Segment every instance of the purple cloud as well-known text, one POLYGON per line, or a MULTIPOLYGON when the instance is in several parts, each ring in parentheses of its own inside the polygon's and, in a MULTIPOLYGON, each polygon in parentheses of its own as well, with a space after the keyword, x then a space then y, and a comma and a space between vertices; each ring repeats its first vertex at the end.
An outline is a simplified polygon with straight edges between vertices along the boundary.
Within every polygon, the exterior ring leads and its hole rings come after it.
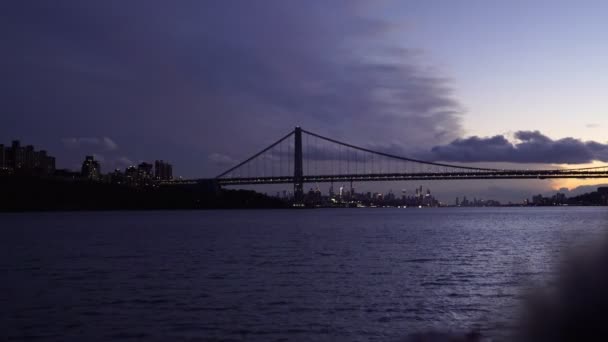
POLYGON ((427 154, 422 156, 430 160, 450 162, 498 162, 576 164, 587 163, 594 161, 608 162, 608 145, 592 141, 584 141, 570 137, 554 140, 537 131, 517 131, 514 136, 516 141, 509 141, 504 135, 498 135, 491 137, 479 137, 475 136, 467 138, 457 139, 448 144, 436 146, 427 154))

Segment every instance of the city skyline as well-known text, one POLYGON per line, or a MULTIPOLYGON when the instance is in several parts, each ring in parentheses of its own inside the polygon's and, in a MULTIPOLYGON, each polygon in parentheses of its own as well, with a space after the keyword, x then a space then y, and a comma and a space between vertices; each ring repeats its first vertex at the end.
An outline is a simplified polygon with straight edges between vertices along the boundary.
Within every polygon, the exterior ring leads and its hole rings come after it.
MULTIPOLYGON (((92 180, 108 182, 116 182, 140 186, 141 180, 151 179, 162 180, 173 180, 172 165, 162 160, 155 160, 153 165, 143 161, 128 165, 123 168, 108 169, 104 174, 101 170, 103 164, 93 155, 87 155, 81 164, 73 168, 66 168, 59 164, 56 168, 54 156, 48 156, 52 162, 52 167, 44 173, 51 174, 56 170, 59 177, 82 177, 92 180), (92 168, 85 171, 91 164, 95 164, 92 168), (125 176, 131 181, 124 181, 125 176)), ((595 181, 593 185, 582 185, 572 189, 564 188, 536 192, 533 190, 516 195, 504 196, 505 189, 496 189, 492 192, 460 191, 444 191, 447 183, 447 189, 452 181, 428 181, 422 183, 427 188, 434 186, 440 196, 437 202, 446 205, 450 205, 449 197, 463 198, 467 197, 487 201, 515 205, 524 203, 535 203, 534 197, 545 198, 550 198, 556 194, 576 196, 592 192, 599 187, 608 185, 595 181), (443 183, 443 187, 438 186, 443 183)), ((15 155, 10 149, 19 148, 23 149, 20 153, 25 170, 33 170, 34 155, 39 153, 47 159, 46 149, 36 153, 34 145, 21 146, 20 140, 13 140, 11 145, 0 144, 0 169, 7 167, 13 168, 15 155)), ((403 194, 408 192, 407 188, 411 188, 418 181, 402 181, 400 182, 357 182, 349 184, 363 189, 361 194, 388 194, 393 192, 391 186, 396 185, 401 186, 400 190, 394 190, 403 194)), ((268 194, 273 192, 293 194, 291 184, 286 187, 280 185, 268 185, 264 186, 241 186, 241 188, 249 189, 268 194)), ((331 196, 334 183, 322 186, 315 183, 305 183, 305 192, 308 187, 316 189, 331 196)), ((348 189, 347 183, 343 183, 339 188, 348 189)), ((418 192, 418 184, 413 189, 418 192)))
MULTIPOLYGON (((143 2, 94 4, 67 1, 53 6, 32 2, 8 2, 2 6, 8 18, 1 23, 9 51, 1 57, 7 77, 2 79, 4 111, 0 120, 0 136, 21 138, 52 150, 59 164, 77 170, 84 155, 93 155, 109 169, 128 167, 160 155, 170 156, 185 178, 212 177, 297 125, 362 146, 427 160, 502 166, 549 167, 594 165, 608 158, 608 149, 602 130, 606 125, 605 81, 596 72, 607 69, 606 48, 597 42, 607 27, 601 15, 608 6, 600 1, 517 2, 516 6, 467 0, 468 6, 448 2, 416 4, 389 1, 378 3, 346 2, 286 5, 282 2, 179 3, 173 4, 159 2, 147 7, 143 2)), ((480 196, 511 200, 530 194, 602 183, 594 180, 569 180, 561 181, 508 181, 435 184, 450 194, 470 190, 480 196)), ((400 185, 384 184, 386 189, 400 185)))
POLYGON ((113 182, 112 178, 130 177, 135 182, 144 179, 160 181, 168 181, 173 180, 173 165, 166 161, 157 159, 151 164, 143 161, 136 165, 129 165, 124 168, 124 176, 121 168, 115 168, 103 174, 102 169, 102 163, 93 155, 86 155, 80 166, 75 168, 58 167, 54 156, 50 155, 47 150, 43 149, 37 151, 35 145, 22 145, 21 140, 15 139, 8 145, 0 144, 0 175, 9 176, 15 175, 31 177, 31 179, 60 177, 69 179, 77 177, 93 181, 100 181, 113 182))

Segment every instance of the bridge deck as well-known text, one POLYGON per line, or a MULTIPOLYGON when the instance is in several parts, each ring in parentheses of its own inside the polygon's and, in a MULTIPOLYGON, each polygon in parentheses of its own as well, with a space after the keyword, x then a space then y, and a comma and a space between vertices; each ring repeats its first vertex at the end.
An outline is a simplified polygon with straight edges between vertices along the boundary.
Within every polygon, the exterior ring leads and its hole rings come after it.
MULTIPOLYGON (((493 179, 553 179, 574 178, 578 179, 593 178, 608 178, 608 171, 579 171, 547 170, 511 171, 510 170, 498 172, 477 172, 447 173, 422 173, 404 174, 400 173, 382 174, 355 174, 333 175, 312 175, 303 177, 304 183, 345 182, 396 181, 419 180, 470 180, 493 179)), ((294 182, 294 177, 260 177, 238 178, 216 178, 215 181, 220 185, 245 185, 268 184, 282 184, 294 182)), ((171 184, 193 184, 204 179, 192 179, 188 180, 175 181, 171 184)))

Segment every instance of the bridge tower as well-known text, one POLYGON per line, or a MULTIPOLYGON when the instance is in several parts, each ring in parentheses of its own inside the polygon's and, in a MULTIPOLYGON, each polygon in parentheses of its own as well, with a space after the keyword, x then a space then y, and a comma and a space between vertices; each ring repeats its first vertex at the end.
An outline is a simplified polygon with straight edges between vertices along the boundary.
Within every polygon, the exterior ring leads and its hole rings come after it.
POLYGON ((301 127, 297 126, 294 131, 295 142, 294 155, 294 205, 302 205, 304 196, 303 189, 303 164, 302 141, 302 132, 301 127))

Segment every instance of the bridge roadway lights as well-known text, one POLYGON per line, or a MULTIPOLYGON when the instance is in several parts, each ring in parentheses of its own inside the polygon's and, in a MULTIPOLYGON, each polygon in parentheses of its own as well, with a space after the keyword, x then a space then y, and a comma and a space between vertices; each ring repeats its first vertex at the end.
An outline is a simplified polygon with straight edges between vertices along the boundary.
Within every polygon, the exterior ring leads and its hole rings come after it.
MULTIPOLYGON (((471 180, 494 179, 545 179, 574 178, 579 179, 608 178, 608 172, 565 172, 557 173, 552 170, 543 170, 543 173, 510 172, 482 173, 446 173, 424 174, 378 174, 356 175, 351 174, 345 175, 326 175, 302 176, 301 181, 297 182, 295 177, 268 177, 246 178, 231 178, 217 179, 218 185, 244 185, 267 184, 294 184, 294 190, 303 189, 304 183, 335 182, 359 182, 382 181, 402 181, 425 180, 471 180)), ((166 185, 189 184, 195 184, 197 180, 185 180, 183 181, 162 183, 166 185)), ((294 191, 294 197, 298 193, 294 191)), ((296 203, 303 203, 301 200, 296 203)), ((303 196, 298 198, 303 199, 303 196)))

